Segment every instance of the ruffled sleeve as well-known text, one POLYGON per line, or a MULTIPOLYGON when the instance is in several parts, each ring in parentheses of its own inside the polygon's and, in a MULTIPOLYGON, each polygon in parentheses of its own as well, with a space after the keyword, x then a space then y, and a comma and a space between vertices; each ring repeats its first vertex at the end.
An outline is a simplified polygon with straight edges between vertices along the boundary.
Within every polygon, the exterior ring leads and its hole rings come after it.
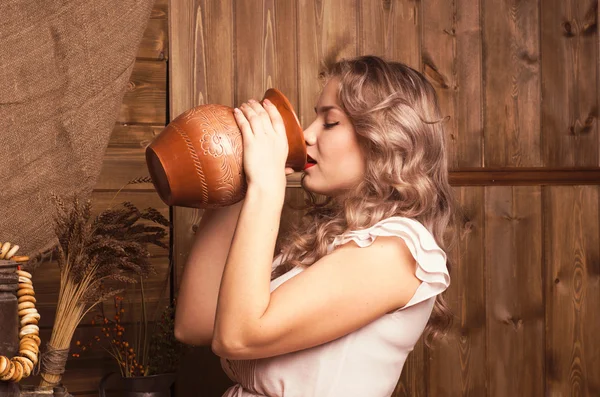
POLYGON ((419 222, 413 219, 402 217, 391 217, 381 221, 369 228, 345 233, 336 237, 330 246, 331 250, 337 246, 344 244, 352 240, 360 247, 366 247, 372 244, 378 236, 396 236, 403 239, 417 263, 416 276, 422 282, 409 302, 399 310, 402 310, 433 297, 444 291, 450 285, 450 277, 446 266, 447 258, 446 253, 439 247, 431 233, 419 222))

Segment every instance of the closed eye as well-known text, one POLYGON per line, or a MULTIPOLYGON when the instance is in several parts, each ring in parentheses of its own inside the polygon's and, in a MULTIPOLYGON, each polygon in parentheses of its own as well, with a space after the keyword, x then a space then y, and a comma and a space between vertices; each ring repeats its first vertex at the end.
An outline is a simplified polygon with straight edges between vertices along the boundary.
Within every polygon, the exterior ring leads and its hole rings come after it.
POLYGON ((340 122, 336 122, 334 123, 327 123, 323 124, 324 128, 326 129, 330 129, 338 125, 339 123, 340 122))

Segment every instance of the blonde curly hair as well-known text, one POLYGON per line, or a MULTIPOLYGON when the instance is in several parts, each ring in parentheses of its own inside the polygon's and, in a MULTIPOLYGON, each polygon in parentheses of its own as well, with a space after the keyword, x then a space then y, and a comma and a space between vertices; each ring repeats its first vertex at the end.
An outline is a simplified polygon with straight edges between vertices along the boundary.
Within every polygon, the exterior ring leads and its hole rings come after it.
MULTIPOLYGON (((273 279, 298 265, 309 266, 326 254, 328 245, 335 237, 348 231, 368 228, 383 219, 393 216, 412 218, 420 222, 431 232, 439 246, 447 252, 456 242, 452 230, 456 217, 455 212, 456 206, 452 189, 449 185, 443 121, 435 90, 422 74, 401 63, 387 61, 375 56, 362 56, 351 59, 346 59, 327 65, 321 74, 324 83, 335 77, 339 82, 337 97, 340 105, 354 126, 360 147, 365 157, 366 169, 364 179, 360 182, 340 200, 334 200, 330 197, 323 203, 318 203, 316 196, 302 185, 309 199, 303 209, 307 210, 302 222, 294 226, 281 241, 282 263, 273 271, 273 279)), ((438 295, 428 324, 424 333, 428 347, 433 339, 446 333, 452 323, 452 315, 442 295, 438 295)))

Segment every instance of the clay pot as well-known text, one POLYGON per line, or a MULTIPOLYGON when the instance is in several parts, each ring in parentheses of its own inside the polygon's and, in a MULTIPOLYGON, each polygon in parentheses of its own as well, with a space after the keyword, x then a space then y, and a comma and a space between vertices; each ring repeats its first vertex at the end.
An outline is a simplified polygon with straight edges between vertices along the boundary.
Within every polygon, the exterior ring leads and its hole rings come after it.
MULTIPOLYGON (((195 107, 175 118, 153 141, 146 149, 146 161, 152 181, 160 197, 167 205, 197 208, 214 208, 228 206, 242 200, 246 192, 246 181, 243 169, 243 149, 242 136, 233 114, 233 108, 221 105, 209 104, 195 107)), ((282 93, 273 88, 266 91, 263 100, 267 98, 277 107, 284 121, 290 151, 285 165, 297 171, 303 170, 306 164, 306 147, 301 127, 290 103, 282 93)))
POLYGON ((118 395, 124 397, 170 397, 175 394, 171 392, 176 379, 176 373, 157 374, 149 376, 131 377, 122 377, 112 372, 103 377, 100 381, 99 386, 99 397, 106 397, 106 392, 110 390, 109 385, 110 378, 116 379, 116 384, 112 388, 117 387, 118 395))

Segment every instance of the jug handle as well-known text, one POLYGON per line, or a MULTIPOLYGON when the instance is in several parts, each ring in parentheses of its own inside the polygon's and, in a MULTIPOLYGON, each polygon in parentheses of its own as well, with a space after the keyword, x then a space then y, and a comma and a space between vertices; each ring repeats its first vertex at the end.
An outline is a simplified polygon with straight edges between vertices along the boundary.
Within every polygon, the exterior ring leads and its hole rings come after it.
POLYGON ((99 397, 106 397, 105 392, 105 385, 109 378, 117 373, 115 372, 109 372, 108 374, 104 375, 101 379, 99 383, 99 397))

